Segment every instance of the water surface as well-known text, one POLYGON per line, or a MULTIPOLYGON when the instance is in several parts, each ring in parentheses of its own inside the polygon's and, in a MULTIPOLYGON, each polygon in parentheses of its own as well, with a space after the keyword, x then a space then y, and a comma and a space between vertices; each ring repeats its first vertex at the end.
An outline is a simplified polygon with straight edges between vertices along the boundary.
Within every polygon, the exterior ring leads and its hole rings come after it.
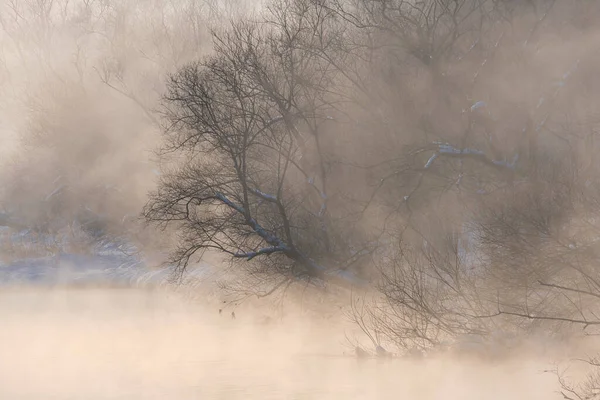
POLYGON ((187 302, 177 296, 157 291, 121 289, 27 290, 0 291, 0 399, 221 399, 225 400, 242 399, 457 399, 558 399, 554 377, 540 372, 547 367, 535 360, 519 360, 493 365, 446 359, 421 362, 366 360, 361 361, 343 355, 343 328, 289 317, 280 324, 263 325, 247 311, 237 310, 237 319, 231 320, 228 309, 221 316, 213 306, 187 302))

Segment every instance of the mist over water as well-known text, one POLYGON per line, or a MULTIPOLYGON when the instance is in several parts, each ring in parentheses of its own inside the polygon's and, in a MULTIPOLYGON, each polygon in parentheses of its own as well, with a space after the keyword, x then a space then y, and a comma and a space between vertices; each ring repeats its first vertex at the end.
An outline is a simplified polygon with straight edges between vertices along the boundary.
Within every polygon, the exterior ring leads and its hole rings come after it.
POLYGON ((306 317, 299 314, 265 325, 258 310, 237 310, 236 320, 230 319, 229 309, 219 316, 216 303, 210 306, 190 302, 173 293, 135 289, 25 290, 0 292, 0 314, 3 320, 0 335, 0 396, 4 399, 122 399, 282 399, 462 399, 557 399, 555 376, 541 372, 549 367, 542 358, 520 356, 498 363, 488 363, 476 360, 443 358, 418 361, 402 360, 358 360, 344 355, 343 336, 344 323, 306 317))

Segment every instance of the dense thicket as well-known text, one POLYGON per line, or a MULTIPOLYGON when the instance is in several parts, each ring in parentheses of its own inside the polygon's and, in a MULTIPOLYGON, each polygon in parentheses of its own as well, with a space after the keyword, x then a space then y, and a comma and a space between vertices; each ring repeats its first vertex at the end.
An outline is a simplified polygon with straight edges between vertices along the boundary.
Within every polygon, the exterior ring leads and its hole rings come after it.
POLYGON ((460 333, 489 333, 499 315, 541 316, 545 312, 562 312, 566 320, 583 311, 582 303, 564 299, 567 292, 595 292, 591 269, 595 258, 596 194, 595 132, 598 127, 594 67, 598 65, 593 19, 599 8, 591 2, 444 0, 420 1, 343 1, 277 0, 256 18, 213 31, 214 52, 208 57, 181 68, 167 83, 165 118, 168 122, 166 153, 177 155, 144 212, 149 221, 177 224, 181 233, 180 247, 174 258, 182 270, 196 252, 214 248, 239 261, 235 264, 273 288, 297 280, 376 287, 382 295, 370 315, 371 323, 402 347, 429 347, 460 333))

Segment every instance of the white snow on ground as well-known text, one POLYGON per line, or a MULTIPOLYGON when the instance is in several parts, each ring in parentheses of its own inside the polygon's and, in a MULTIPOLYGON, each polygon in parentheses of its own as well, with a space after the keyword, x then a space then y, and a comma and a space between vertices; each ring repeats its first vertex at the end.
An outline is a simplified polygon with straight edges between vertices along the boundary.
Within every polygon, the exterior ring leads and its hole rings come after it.
MULTIPOLYGON (((89 254, 72 254, 64 251, 45 256, 16 258, 9 261, 0 262, 0 287, 37 285, 44 286, 99 285, 112 285, 136 287, 142 287, 146 285, 154 286, 166 284, 171 276, 171 269, 167 266, 148 266, 136 247, 125 241, 113 239, 114 240, 98 240, 95 246, 89 250, 89 254)), ((66 248, 65 243, 57 243, 56 239, 48 235, 33 235, 28 230, 14 231, 3 227, 0 231, 0 244, 7 244, 13 248, 19 248, 24 250, 49 248, 53 246, 60 248, 66 248)), ((203 262, 190 269, 190 275, 199 276, 208 272, 211 266, 203 262)))

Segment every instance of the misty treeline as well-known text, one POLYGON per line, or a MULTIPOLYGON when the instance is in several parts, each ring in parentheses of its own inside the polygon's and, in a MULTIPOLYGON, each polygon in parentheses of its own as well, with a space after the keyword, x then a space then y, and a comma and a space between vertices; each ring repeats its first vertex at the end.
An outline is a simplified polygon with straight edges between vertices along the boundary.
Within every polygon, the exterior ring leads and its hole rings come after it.
POLYGON ((259 13, 213 29, 211 54, 181 67, 167 80, 162 112, 165 129, 165 172, 143 212, 149 221, 177 226, 179 247, 173 258, 181 270, 206 249, 227 253, 264 293, 298 281, 316 285, 375 286, 381 294, 359 319, 400 347, 432 347, 452 336, 469 333, 488 334, 513 315, 519 325, 528 320, 595 325, 594 304, 600 293, 596 278, 598 185, 595 136, 598 128, 598 32, 593 31, 600 7, 591 1, 397 1, 275 0, 259 13))
POLYGON ((192 1, 7 1, 0 14, 5 58, 2 77, 16 96, 24 94, 23 124, 14 127, 23 140, 2 195, 14 218, 56 232, 83 218, 80 209, 106 215, 105 226, 120 231, 127 215, 135 216, 145 201, 144 217, 178 245, 171 258, 178 275, 207 252, 225 254, 244 278, 236 287, 263 296, 297 285, 344 287, 376 294, 353 297, 351 316, 373 340, 404 348, 431 348, 464 334, 489 335, 497 330, 521 333, 541 326, 553 329, 578 327, 593 333, 600 320, 595 313, 600 295, 599 249, 597 132, 599 128, 600 4, 591 0, 413 0, 270 0, 253 11, 230 4, 192 1), (148 200, 146 193, 156 178, 147 151, 159 144, 160 177, 148 200))
MULTIPOLYGON (((37 252, 83 251, 99 239, 125 235, 130 242, 154 248, 158 245, 155 235, 139 227, 139 212, 157 174, 151 151, 159 141, 159 126, 155 111, 160 101, 166 75, 181 65, 206 53, 210 48, 209 24, 226 15, 244 12, 241 1, 236 3, 187 0, 120 1, 106 0, 8 0, 0 2, 0 129, 3 143, 1 147, 2 172, 0 225, 39 236, 46 248, 37 252)), ((30 256, 33 248, 24 253, 22 248, 3 241, 3 253, 30 256)))

